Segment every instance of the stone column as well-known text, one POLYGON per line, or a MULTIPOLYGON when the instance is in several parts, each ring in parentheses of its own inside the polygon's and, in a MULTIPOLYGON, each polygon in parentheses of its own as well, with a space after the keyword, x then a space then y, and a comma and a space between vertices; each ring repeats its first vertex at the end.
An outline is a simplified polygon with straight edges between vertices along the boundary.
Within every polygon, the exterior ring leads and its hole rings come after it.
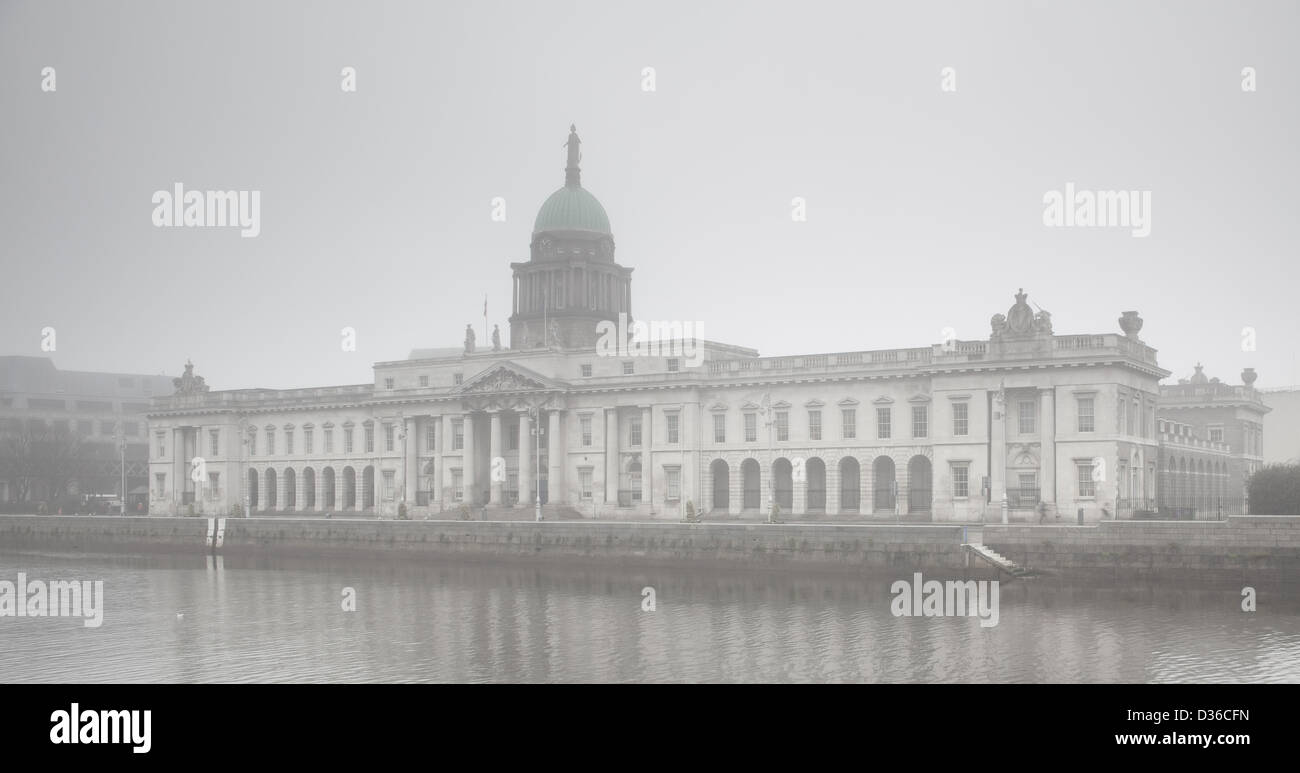
POLYGON ((564 480, 566 444, 562 435, 560 410, 551 410, 549 416, 549 435, 548 494, 549 502, 553 504, 567 504, 569 500, 565 497, 564 480))
POLYGON ((792 466, 791 475, 792 497, 792 515, 805 515, 807 511, 807 498, 806 494, 807 490, 807 482, 806 457, 803 481, 796 479, 796 474, 792 466))
POLYGON ((403 498, 407 505, 408 510, 416 504, 417 498, 416 493, 418 484, 419 470, 418 462, 419 452, 419 438, 416 429, 418 425, 414 417, 405 417, 403 421, 403 431, 405 438, 403 450, 405 455, 404 466, 403 498))
POLYGON ((523 505, 532 504, 534 488, 532 468, 533 462, 532 458, 535 440, 532 436, 532 429, 531 416, 527 411, 519 412, 519 490, 519 502, 523 505))
POLYGON ((183 496, 188 478, 189 461, 186 457, 186 453, 183 428, 177 428, 172 430, 172 444, 174 463, 172 479, 172 490, 173 514, 183 514, 183 496))
POLYGON ((825 478, 825 515, 841 515, 841 505, 840 500, 841 492, 840 469, 839 464, 842 457, 826 465, 825 478))
POLYGON ((502 457, 502 425, 500 411, 495 409, 490 414, 489 464, 490 494, 489 505, 499 506, 502 502, 503 483, 495 479, 494 474, 497 467, 497 459, 502 457))
MULTIPOLYGON (((653 505, 652 498, 653 494, 652 479, 653 415, 651 406, 643 406, 641 410, 642 418, 642 450, 641 500, 643 505, 653 505)), ((681 431, 680 420, 679 416, 679 436, 681 431)))
POLYGON ((617 505, 619 488, 619 451, 618 418, 617 408, 606 409, 605 434, 604 440, 605 452, 605 500, 607 504, 617 505))
POLYGON ((1041 500, 1049 504, 1056 504, 1056 427, 1055 404, 1055 387, 1041 389, 1040 398, 1040 430, 1041 444, 1040 479, 1039 483, 1041 500))
POLYGON ((463 502, 473 505, 478 497, 478 488, 475 476, 475 449, 473 425, 473 416, 468 412, 462 415, 463 421, 463 445, 462 460, 463 502))
POLYGON ((1001 520, 1002 504, 1005 497, 1006 457, 1006 399, 1000 400, 995 393, 990 401, 991 418, 991 434, 989 450, 991 457, 989 466, 990 474, 990 507, 995 515, 995 520, 1001 520))

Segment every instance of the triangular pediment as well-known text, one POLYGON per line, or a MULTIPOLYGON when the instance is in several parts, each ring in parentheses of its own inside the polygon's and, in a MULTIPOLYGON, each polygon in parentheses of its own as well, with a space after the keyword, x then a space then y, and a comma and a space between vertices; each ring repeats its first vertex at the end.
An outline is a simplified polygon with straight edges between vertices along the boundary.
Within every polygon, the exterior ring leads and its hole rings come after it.
POLYGON ((461 394, 488 394, 536 391, 546 391, 563 388, 563 384, 512 362, 506 362, 490 367, 467 381, 456 391, 461 394))

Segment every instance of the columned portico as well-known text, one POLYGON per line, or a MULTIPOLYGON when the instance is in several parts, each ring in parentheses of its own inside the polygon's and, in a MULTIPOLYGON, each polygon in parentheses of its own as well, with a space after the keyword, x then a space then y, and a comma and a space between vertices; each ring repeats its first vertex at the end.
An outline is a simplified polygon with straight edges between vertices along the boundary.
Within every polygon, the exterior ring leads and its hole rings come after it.
POLYGON ((471 505, 477 501, 476 496, 478 489, 476 478, 474 416, 468 412, 463 415, 463 421, 462 494, 462 501, 471 505))
POLYGON ((568 499, 564 485, 564 468, 566 456, 565 444, 561 429, 561 412, 554 409, 549 412, 548 439, 549 443, 548 452, 548 500, 553 503, 567 503, 568 499))
POLYGON ((536 442, 532 435, 532 417, 528 411, 519 411, 519 500, 521 504, 526 505, 532 504, 534 495, 533 470, 533 449, 536 442))
POLYGON ((489 469, 490 483, 489 505, 497 506, 502 503, 503 482, 497 479, 496 472, 497 460, 502 457, 502 429, 501 414, 499 410, 490 411, 489 469))

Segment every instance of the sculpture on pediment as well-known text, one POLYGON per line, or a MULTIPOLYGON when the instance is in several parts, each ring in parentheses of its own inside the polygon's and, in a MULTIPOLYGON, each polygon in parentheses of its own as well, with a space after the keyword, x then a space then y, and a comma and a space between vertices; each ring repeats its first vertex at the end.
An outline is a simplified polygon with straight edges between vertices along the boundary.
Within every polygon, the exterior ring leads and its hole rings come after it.
POLYGON ((467 391, 476 392, 509 392, 542 388, 543 385, 526 378, 518 373, 503 367, 474 382, 467 391))
POLYGON ((176 395, 190 395, 209 391, 209 387, 207 386, 203 377, 194 375, 192 362, 187 360, 183 375, 173 379, 176 395))
POLYGON ((1006 317, 1008 332, 1018 335, 1025 335, 1033 332, 1034 320, 1034 313, 1026 302, 1027 294, 1021 288, 1015 297, 1017 302, 1009 309, 1006 317))
POLYGON ((471 324, 467 324, 464 341, 465 353, 468 354, 474 353, 476 337, 471 324))
POLYGON ((493 351, 501 351, 501 340, 499 328, 499 325, 494 325, 492 336, 492 341, 493 351))
POLYGON ((1048 335, 1052 335, 1053 331, 1050 312, 1041 309, 1035 316, 1035 331, 1039 334, 1048 335))
POLYGON ((992 338, 1000 338, 1006 332, 1007 326, 1006 316, 1000 313, 992 315, 990 322, 991 326, 992 338))

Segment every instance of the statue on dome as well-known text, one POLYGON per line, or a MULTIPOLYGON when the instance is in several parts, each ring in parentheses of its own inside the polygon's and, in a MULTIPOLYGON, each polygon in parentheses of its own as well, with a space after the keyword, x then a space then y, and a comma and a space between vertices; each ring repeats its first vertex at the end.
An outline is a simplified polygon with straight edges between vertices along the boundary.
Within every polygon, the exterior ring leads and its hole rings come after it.
POLYGON ((465 350, 465 354, 469 354, 474 353, 476 337, 471 324, 467 324, 464 343, 465 350))

